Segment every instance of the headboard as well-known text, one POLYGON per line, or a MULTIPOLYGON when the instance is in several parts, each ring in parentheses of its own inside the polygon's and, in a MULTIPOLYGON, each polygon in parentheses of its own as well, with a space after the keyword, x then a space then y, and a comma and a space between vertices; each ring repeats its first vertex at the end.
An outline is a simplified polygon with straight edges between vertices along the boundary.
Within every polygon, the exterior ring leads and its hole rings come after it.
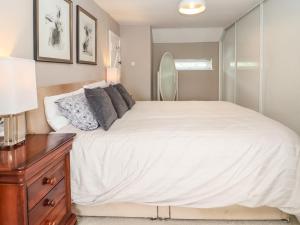
POLYGON ((48 133, 53 131, 48 124, 46 119, 45 112, 44 103, 44 99, 46 96, 50 96, 57 95, 74 91, 81 88, 85 85, 96 81, 86 81, 84 82, 76 83, 64 84, 52 86, 44 87, 40 87, 37 89, 38 97, 38 109, 27 112, 26 115, 27 133, 32 134, 43 134, 48 133))

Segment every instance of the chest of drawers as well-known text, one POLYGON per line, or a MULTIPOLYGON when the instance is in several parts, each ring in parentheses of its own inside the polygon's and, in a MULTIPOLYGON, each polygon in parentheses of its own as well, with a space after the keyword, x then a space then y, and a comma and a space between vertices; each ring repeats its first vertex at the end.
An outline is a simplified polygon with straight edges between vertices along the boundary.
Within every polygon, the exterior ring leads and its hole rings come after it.
POLYGON ((49 134, 47 135, 28 135, 25 144, 17 146, 12 149, 0 149, 0 225, 72 225, 76 224, 76 216, 71 213, 70 171, 70 158, 69 154, 72 147, 72 142, 75 134, 49 134))

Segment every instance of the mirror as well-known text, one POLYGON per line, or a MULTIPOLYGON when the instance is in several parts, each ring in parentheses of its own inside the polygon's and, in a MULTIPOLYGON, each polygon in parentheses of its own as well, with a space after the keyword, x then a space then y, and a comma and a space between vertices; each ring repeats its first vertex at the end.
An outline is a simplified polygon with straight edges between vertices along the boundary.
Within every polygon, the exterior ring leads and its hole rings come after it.
POLYGON ((175 66, 175 62, 173 57, 171 53, 167 52, 162 56, 162 57, 158 74, 158 96, 159 100, 166 101, 174 101, 178 99, 178 73, 175 66))

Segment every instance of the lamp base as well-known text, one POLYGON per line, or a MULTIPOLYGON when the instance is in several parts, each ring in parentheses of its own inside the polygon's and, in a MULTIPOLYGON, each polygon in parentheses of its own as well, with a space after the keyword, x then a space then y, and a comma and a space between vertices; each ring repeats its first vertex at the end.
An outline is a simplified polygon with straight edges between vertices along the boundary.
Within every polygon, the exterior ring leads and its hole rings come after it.
POLYGON ((1 148, 12 147, 25 141, 26 133, 26 128, 25 115, 23 112, 22 114, 3 116, 2 117, 3 121, 4 119, 4 135, 0 140, 0 144, 1 148))

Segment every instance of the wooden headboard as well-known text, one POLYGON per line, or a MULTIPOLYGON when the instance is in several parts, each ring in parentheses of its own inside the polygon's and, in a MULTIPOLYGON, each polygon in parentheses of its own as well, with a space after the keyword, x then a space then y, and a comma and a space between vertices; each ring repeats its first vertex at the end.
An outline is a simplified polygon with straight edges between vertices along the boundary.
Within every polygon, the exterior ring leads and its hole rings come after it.
POLYGON ((61 94, 71 92, 77 90, 81 88, 85 85, 96 81, 84 81, 86 82, 75 83, 65 84, 53 86, 45 87, 39 87, 37 91, 38 95, 38 109, 27 112, 26 115, 27 133, 32 134, 43 134, 48 133, 53 131, 48 124, 46 118, 45 113, 44 102, 44 98, 48 96, 58 95, 61 94))

